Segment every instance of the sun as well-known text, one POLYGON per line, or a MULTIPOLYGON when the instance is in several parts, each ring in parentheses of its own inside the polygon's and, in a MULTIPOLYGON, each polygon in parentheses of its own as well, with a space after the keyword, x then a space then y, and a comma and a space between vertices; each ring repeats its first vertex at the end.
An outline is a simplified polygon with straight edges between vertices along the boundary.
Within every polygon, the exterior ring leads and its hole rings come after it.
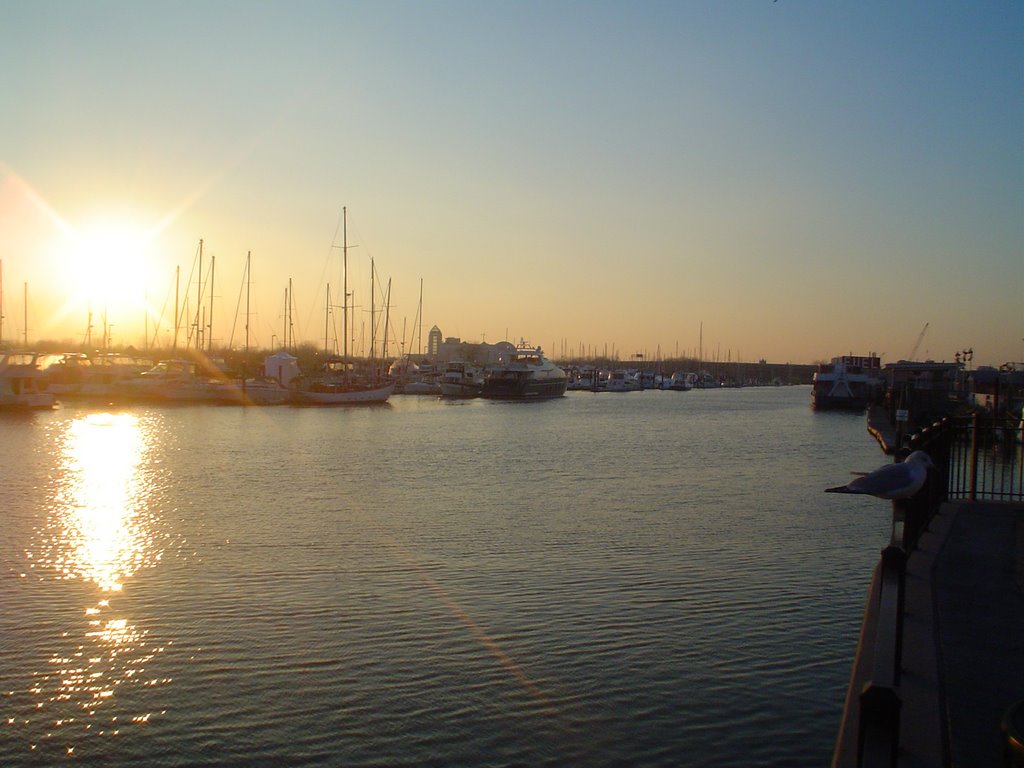
POLYGON ((146 306, 146 295, 154 269, 156 232, 133 220, 123 218, 105 217, 93 219, 73 232, 67 257, 68 275, 78 304, 88 306, 96 311, 125 314, 138 314, 146 306))

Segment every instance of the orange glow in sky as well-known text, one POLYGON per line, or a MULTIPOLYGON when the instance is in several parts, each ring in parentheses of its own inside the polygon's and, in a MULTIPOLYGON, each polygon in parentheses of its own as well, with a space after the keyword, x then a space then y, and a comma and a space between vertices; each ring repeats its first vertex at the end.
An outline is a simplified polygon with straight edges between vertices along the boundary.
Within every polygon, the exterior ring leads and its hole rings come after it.
POLYGON ((325 3, 294 9, 287 3, 146 6, 111 1, 99 17, 89 5, 62 4, 59 17, 33 2, 10 5, 0 30, 5 116, 0 157, 0 259, 3 263, 4 339, 27 338, 82 340, 88 308, 108 312, 115 344, 144 345, 143 329, 169 328, 175 290, 194 294, 200 277, 190 275, 199 239, 216 262, 213 343, 229 344, 248 251, 252 251, 251 329, 257 347, 283 337, 284 293, 290 282, 298 340, 322 345, 327 283, 334 301, 341 295, 339 215, 348 208, 349 276, 355 340, 369 338, 371 258, 378 274, 376 309, 390 278, 392 336, 409 348, 433 326, 468 341, 528 340, 554 354, 614 351, 623 359, 704 353, 704 358, 810 362, 841 354, 878 353, 887 363, 909 355, 925 322, 930 327, 917 356, 946 361, 971 346, 977 365, 1024 359, 1024 6, 1009 2, 983 5, 614 3, 458 4, 444 0, 429 4, 325 3), (422 329, 415 327, 423 279, 422 329))

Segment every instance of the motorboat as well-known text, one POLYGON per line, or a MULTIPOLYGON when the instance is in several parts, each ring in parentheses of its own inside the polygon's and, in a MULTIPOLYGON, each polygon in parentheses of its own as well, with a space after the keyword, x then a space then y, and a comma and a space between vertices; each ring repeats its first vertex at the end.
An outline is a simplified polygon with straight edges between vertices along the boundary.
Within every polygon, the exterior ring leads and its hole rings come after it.
POLYGON ((109 399, 114 396, 118 387, 121 383, 135 378, 153 367, 153 361, 145 358, 116 353, 89 355, 82 353, 59 353, 40 356, 39 366, 47 383, 46 390, 61 398, 109 399))
POLYGON ((883 387, 880 360, 876 355, 859 356, 847 355, 832 358, 831 364, 821 365, 813 375, 811 401, 814 410, 840 409, 853 410, 863 410, 880 396, 883 387))
POLYGON ((228 403, 238 402, 239 397, 237 389, 223 375, 211 376, 196 362, 186 359, 167 359, 158 361, 153 367, 135 377, 117 383, 113 390, 114 397, 137 401, 228 403))
POLYGON ((619 369, 611 371, 605 387, 606 391, 611 392, 624 392, 639 391, 641 387, 640 379, 636 372, 619 369))
POLYGON ((502 365, 489 370, 485 377, 481 390, 481 397, 493 399, 543 399, 563 396, 567 388, 568 378, 563 370, 545 357, 540 347, 532 347, 522 342, 511 354, 509 360, 502 365))
POLYGON ((0 410, 30 410, 51 409, 55 407, 57 402, 53 393, 46 391, 44 378, 38 364, 38 355, 34 353, 8 353, 0 361, 0 410))
POLYGON ((440 379, 440 392, 443 397, 456 398, 470 398, 480 396, 484 378, 482 370, 470 363, 459 361, 453 361, 447 365, 440 379))
POLYGON ((607 381, 607 372, 601 371, 592 366, 587 366, 573 371, 569 378, 567 389, 578 391, 592 391, 594 392, 605 389, 607 381))
POLYGON ((693 374, 688 372, 676 371, 671 376, 666 388, 673 391, 690 391, 693 387, 693 374))

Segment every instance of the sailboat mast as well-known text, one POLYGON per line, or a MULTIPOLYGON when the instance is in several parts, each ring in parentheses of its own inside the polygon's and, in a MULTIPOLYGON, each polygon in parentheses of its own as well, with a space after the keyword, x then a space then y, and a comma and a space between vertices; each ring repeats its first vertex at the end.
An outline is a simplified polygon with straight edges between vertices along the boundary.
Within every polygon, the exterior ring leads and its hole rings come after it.
POLYGON ((175 308, 174 331, 172 345, 172 349, 176 350, 177 346, 180 321, 180 300, 179 296, 180 282, 180 265, 176 265, 175 290, 175 308))
POLYGON ((327 282, 326 291, 325 322, 325 342, 324 351, 325 355, 329 354, 329 335, 330 313, 331 305, 330 286, 327 282))
POLYGON ((4 318, 3 311, 3 288, 2 265, 2 260, 0 260, 0 348, 2 348, 3 334, 3 322, 4 318))
POLYGON ((215 263, 215 255, 211 255, 211 262, 210 289, 209 295, 210 305, 208 330, 207 347, 208 352, 212 350, 213 331, 214 293, 215 263))
POLYGON ((417 316, 418 324, 417 354, 421 356, 423 352, 422 347, 422 327, 423 323, 422 316, 423 279, 421 277, 417 316))
POLYGON ((251 251, 248 250, 246 264, 246 302, 245 325, 245 349, 243 357, 242 370, 242 388, 243 394, 246 390, 247 367, 249 351, 249 333, 250 311, 251 261, 251 251))
POLYGON ((294 349, 295 345, 294 338, 294 333, 292 311, 294 303, 294 299, 292 283, 292 278, 289 278, 289 299, 287 311, 288 325, 289 348, 294 349))
POLYGON ((343 207, 343 310, 343 358, 348 359, 348 298, 347 275, 347 253, 348 249, 347 238, 347 207, 343 207))
POLYGON ((384 331, 382 355, 382 360, 386 361, 388 354, 388 337, 389 315, 390 304, 391 280, 389 277, 385 302, 384 319, 384 331))
POLYGON ((28 345, 27 339, 28 337, 28 292, 27 281, 24 284, 24 329, 23 333, 24 345, 27 351, 28 345))
MULTIPOLYGON (((198 259, 197 296, 197 301, 196 314, 192 326, 190 337, 194 336, 197 350, 201 348, 200 341, 202 309, 202 270, 203 248, 203 241, 201 238, 199 242, 198 259)), ((190 338, 187 349, 191 342, 190 338)))
POLYGON ((377 358, 377 319, 374 310, 374 258, 372 255, 370 258, 370 360, 377 358))

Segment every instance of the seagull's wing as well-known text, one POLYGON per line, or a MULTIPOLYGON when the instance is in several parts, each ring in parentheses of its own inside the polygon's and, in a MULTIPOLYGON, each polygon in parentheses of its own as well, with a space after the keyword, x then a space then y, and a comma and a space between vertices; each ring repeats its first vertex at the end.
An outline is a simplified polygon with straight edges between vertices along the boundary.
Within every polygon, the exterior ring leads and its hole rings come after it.
POLYGON ((916 462, 888 464, 863 477, 856 478, 847 485, 848 492, 873 495, 885 499, 892 499, 909 497, 918 491, 923 484, 927 473, 927 468, 916 462))

